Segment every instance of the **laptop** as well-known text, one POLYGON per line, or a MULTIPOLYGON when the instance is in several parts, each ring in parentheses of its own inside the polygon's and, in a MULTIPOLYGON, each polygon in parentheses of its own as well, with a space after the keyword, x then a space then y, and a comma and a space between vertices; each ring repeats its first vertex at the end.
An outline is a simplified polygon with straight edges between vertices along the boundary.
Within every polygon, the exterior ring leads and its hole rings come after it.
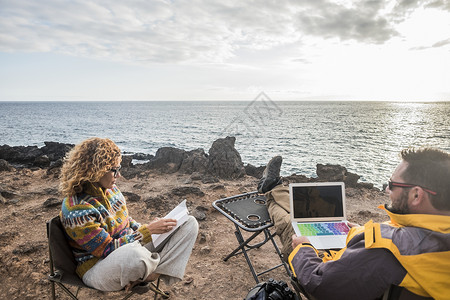
POLYGON ((289 185, 290 205, 290 212, 292 224, 295 232, 298 236, 306 236, 310 240, 312 245, 317 249, 340 249, 346 247, 346 238, 349 231, 346 218, 345 199, 345 186, 343 182, 319 182, 315 183, 293 183, 289 185))

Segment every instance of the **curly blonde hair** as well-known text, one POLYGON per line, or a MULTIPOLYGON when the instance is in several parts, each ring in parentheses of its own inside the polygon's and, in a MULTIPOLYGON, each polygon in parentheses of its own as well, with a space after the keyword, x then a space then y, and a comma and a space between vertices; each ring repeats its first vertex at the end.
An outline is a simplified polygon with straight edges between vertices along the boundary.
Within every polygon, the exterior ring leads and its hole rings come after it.
POLYGON ((117 162, 120 161, 121 155, 121 151, 115 143, 109 139, 104 139, 96 137, 86 140, 75 146, 67 155, 61 170, 59 190, 64 197, 68 197, 73 196, 83 191, 83 184, 87 182, 98 182, 100 178, 113 168, 117 166, 117 162))

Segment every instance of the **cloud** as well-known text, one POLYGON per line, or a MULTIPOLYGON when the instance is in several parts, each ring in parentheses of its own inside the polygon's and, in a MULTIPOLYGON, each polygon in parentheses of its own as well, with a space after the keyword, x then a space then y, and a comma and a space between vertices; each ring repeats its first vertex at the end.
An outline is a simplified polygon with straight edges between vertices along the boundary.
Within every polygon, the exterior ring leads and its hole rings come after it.
POLYGON ((437 42, 431 46, 435 48, 445 46, 450 44, 450 38, 448 39, 437 42))
POLYGON ((446 0, 410 0, 408 1, 396 1, 396 5, 393 8, 391 14, 393 17, 397 18, 397 22, 402 22, 415 11, 420 8, 429 9, 438 9, 443 10, 450 11, 450 1, 446 0))
POLYGON ((289 42, 296 37, 289 36, 292 32, 281 11, 275 11, 278 7, 271 5, 258 5, 257 9, 252 5, 238 1, 223 3, 212 3, 205 1, 128 1, 124 4, 111 3, 104 1, 95 2, 43 0, 41 1, 3 1, 0 15, 1 51, 51 51, 75 55, 112 58, 129 61, 178 62, 201 61, 220 62, 232 57, 235 50, 241 47, 259 49, 289 42))
MULTIPOLYGON (((322 39, 337 38, 344 41, 351 40, 361 43, 384 43, 398 34, 390 15, 386 11, 386 1, 377 0, 361 1, 346 5, 326 0, 290 1, 246 1, 176 0, 172 1, 158 0, 131 0, 124 2, 70 0, 49 0, 31 1, 0 0, 0 52, 53 52, 92 58, 140 63, 224 63, 236 56, 241 49, 252 50, 271 49, 285 45, 299 46, 306 35, 322 39)), ((420 5, 449 6, 445 1, 424 1, 418 0, 407 6, 404 1, 395 7, 397 13, 404 12, 420 5)))
POLYGON ((322 0, 318 1, 307 1, 308 5, 301 8, 297 15, 297 23, 298 29, 310 35, 318 36, 326 38, 331 38, 335 37, 341 40, 353 40, 364 43, 383 43, 397 35, 397 31, 395 30, 387 17, 382 15, 383 5, 385 1, 359 1, 353 6, 346 6, 329 1, 322 0))

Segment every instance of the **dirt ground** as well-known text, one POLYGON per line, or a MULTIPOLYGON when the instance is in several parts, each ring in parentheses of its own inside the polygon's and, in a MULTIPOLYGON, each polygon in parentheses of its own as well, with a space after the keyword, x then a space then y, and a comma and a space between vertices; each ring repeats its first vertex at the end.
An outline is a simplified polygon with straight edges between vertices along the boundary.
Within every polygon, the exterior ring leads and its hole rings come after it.
MULTIPOLYGON (((187 268, 184 280, 170 287, 162 285, 162 289, 170 292, 170 299, 243 299, 255 283, 243 255, 234 256, 225 263, 222 259, 237 246, 233 224, 212 207, 212 202, 221 198, 254 191, 258 180, 247 176, 235 181, 222 181, 205 184, 189 175, 179 174, 162 174, 147 173, 132 179, 119 178, 118 185, 122 192, 129 192, 141 196, 140 200, 128 201, 129 214, 139 222, 144 223, 157 216, 163 216, 183 199, 188 199, 188 209, 199 218, 199 235, 187 268), (204 196, 191 194, 180 196, 173 196, 172 190, 178 187, 197 187, 203 192, 204 196), (147 207, 149 201, 158 201, 159 211, 154 211, 147 207)), ((44 169, 20 169, 10 172, 0 172, 0 190, 2 194, 0 206, 0 217, 2 228, 0 235, 0 293, 3 299, 46 299, 50 297, 50 285, 47 279, 49 272, 49 264, 45 222, 59 213, 61 198, 58 193, 58 179, 44 169)), ((387 196, 375 189, 351 189, 347 188, 347 205, 350 221, 362 224, 371 219, 378 221, 386 221, 386 216, 376 207, 388 201, 387 196)), ((249 252, 257 272, 269 268, 279 261, 272 245, 268 244, 249 252)), ((82 299, 117 299, 124 296, 123 292, 105 293, 84 289, 79 294, 82 299)), ((262 281, 272 278, 279 280, 290 281, 283 268, 279 268, 260 277, 262 281)), ((150 292, 144 295, 135 295, 132 299, 144 299, 153 297, 150 292)), ((69 299, 57 286, 56 291, 59 299, 69 299)))

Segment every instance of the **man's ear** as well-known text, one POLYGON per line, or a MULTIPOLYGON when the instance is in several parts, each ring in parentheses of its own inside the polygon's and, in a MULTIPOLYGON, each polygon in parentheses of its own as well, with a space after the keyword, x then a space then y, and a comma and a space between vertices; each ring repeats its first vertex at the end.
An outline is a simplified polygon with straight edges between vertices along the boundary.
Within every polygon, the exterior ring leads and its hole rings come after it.
POLYGON ((428 199, 428 195, 427 194, 422 188, 419 187, 415 187, 410 190, 409 197, 409 201, 410 209, 412 212, 416 212, 417 210, 422 211, 427 204, 428 199))

